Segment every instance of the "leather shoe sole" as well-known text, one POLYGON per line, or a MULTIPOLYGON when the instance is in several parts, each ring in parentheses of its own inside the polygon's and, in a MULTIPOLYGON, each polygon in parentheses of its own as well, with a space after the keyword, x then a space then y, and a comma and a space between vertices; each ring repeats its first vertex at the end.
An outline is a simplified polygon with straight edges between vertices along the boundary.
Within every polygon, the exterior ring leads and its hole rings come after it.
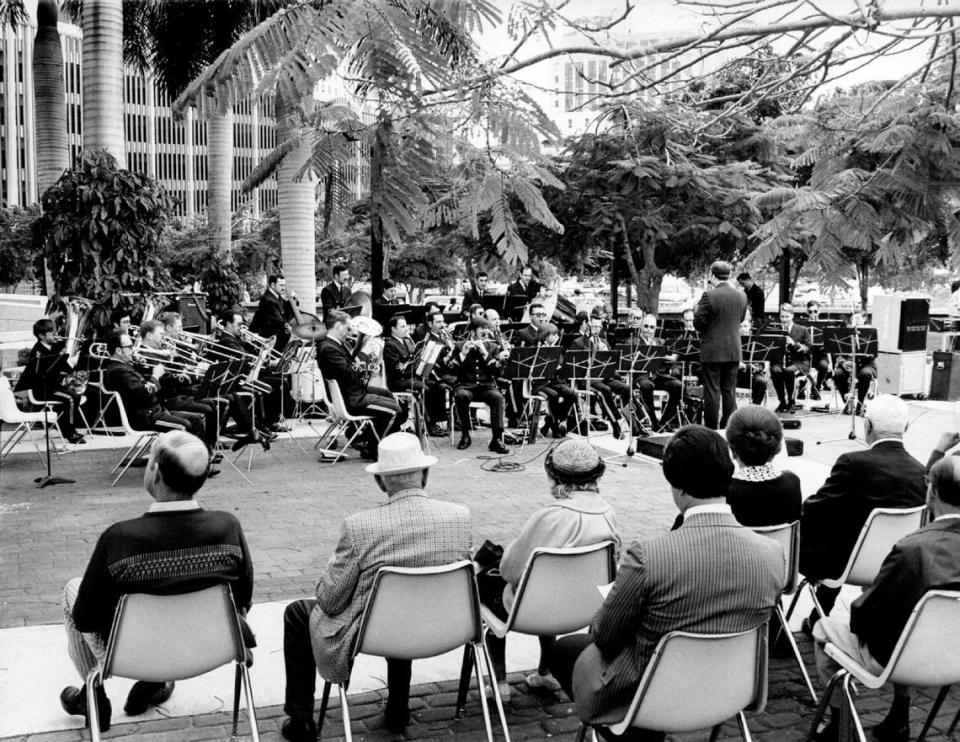
POLYGON ((290 742, 315 742, 317 736, 317 732, 315 723, 312 719, 306 720, 301 720, 289 718, 282 724, 281 731, 281 736, 290 742))
POLYGON ((176 684, 172 681, 161 683, 152 683, 138 680, 130 689, 124 707, 124 712, 129 716, 137 716, 146 712, 151 706, 158 706, 169 700, 176 684))

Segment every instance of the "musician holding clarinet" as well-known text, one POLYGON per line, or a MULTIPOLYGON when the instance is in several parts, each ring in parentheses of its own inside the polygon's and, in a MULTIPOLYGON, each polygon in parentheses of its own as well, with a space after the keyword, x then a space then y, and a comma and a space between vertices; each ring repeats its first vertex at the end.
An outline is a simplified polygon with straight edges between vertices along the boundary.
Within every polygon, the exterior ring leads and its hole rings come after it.
POLYGON ((784 302, 780 308, 780 321, 783 332, 786 336, 786 350, 784 360, 771 364, 771 376, 779 402, 776 412, 792 413, 795 409, 795 382, 797 374, 809 375, 811 366, 810 360, 812 339, 809 328, 797 324, 793 321, 794 313, 792 305, 784 302))

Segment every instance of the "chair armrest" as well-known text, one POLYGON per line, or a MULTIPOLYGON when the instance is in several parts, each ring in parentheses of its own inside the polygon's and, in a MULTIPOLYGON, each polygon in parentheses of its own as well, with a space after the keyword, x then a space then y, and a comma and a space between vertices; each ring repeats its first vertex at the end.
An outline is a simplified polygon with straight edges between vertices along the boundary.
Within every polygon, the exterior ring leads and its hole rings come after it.
POLYGON ((507 632, 506 624, 502 621, 485 605, 481 603, 480 608, 481 617, 483 622, 497 637, 502 638, 506 636, 507 632))
POLYGON ((839 664, 842 668, 846 670, 857 680, 867 687, 873 689, 880 688, 886 681, 885 672, 880 676, 873 675, 855 659, 844 652, 838 647, 831 642, 827 642, 824 647, 825 653, 839 664))

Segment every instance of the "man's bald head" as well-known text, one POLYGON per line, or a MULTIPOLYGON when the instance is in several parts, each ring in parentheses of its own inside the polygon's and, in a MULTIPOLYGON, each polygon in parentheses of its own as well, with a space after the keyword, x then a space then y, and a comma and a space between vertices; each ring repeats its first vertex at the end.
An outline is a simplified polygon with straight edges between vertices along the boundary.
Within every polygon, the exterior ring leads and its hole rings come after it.
POLYGON ((188 500, 199 490, 206 480, 209 471, 210 459, 209 451, 205 443, 195 435, 182 431, 171 431, 160 435, 153 446, 144 476, 144 486, 157 501, 188 500))
POLYGON ((954 456, 946 456, 935 464, 930 471, 929 478, 931 490, 931 494, 943 504, 952 509, 960 508, 960 457, 954 456))

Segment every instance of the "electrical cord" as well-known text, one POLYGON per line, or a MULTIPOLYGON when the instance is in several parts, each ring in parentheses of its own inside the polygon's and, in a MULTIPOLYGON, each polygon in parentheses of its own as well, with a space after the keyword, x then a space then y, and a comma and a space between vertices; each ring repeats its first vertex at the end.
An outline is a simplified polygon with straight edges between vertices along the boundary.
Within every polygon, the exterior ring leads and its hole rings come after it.
POLYGON ((556 439, 542 451, 538 453, 529 459, 519 462, 505 460, 513 454, 502 456, 479 455, 476 458, 481 461, 481 470, 490 472, 501 473, 514 473, 524 471, 527 465, 545 455, 559 444, 564 439, 556 439))

